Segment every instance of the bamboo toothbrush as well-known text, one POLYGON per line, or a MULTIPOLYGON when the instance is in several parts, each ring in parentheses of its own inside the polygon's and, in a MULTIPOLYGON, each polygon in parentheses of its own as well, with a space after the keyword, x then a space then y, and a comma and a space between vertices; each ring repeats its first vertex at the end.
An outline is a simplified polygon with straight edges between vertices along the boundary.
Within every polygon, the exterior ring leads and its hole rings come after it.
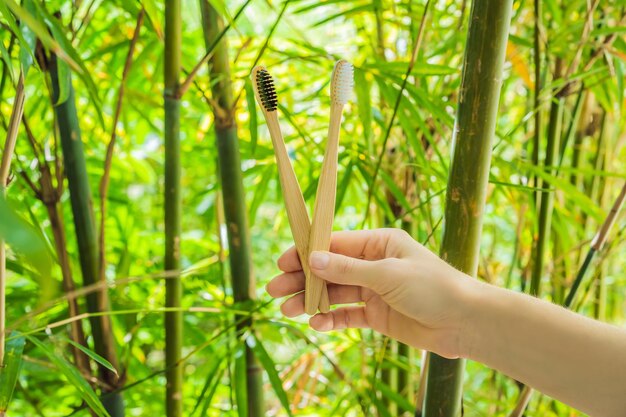
MULTIPOLYGON (((330 241, 334 215, 336 194, 339 134, 343 108, 349 99, 353 88, 353 66, 345 60, 339 60, 335 65, 331 80, 331 110, 327 144, 318 185, 309 242, 309 251, 322 250, 327 251, 330 247, 330 241)), ((322 294, 327 293, 326 282, 312 273, 306 284, 305 295, 305 312, 313 315, 319 306, 320 311, 325 312, 329 310, 328 299, 322 294)))
POLYGON ((280 181, 290 226, 296 247, 307 282, 310 276, 310 270, 308 261, 309 255, 308 245, 311 225, 302 192, 289 159, 280 128, 277 115, 277 97, 273 80, 268 71, 262 66, 257 66, 252 71, 251 75, 252 83, 256 99, 262 110, 269 130, 276 158, 280 181))

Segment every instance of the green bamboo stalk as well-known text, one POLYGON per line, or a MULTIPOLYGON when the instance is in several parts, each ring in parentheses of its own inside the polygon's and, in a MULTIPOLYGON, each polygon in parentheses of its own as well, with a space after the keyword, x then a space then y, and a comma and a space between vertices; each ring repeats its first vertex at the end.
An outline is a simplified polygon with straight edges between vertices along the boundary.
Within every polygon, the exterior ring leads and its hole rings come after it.
MULTIPOLYGON (((538 166, 539 162, 539 153, 543 126, 542 121, 542 104, 540 99, 542 87, 541 71, 542 67, 541 56, 541 41, 542 19, 542 4, 541 0, 534 0, 534 48, 533 53, 535 82, 534 91, 534 107, 535 111, 534 122, 534 128, 532 161, 534 166, 538 166)), ((536 190, 533 194, 533 200, 536 207, 539 199, 539 194, 536 190)), ((537 188, 538 180, 536 174, 533 178, 533 186, 537 188)))
MULTIPOLYGON (((592 166, 595 171, 598 172, 603 170, 605 164, 607 143, 608 117, 605 110, 601 110, 600 123, 600 129, 597 141, 596 142, 596 148, 592 166)), ((586 194, 591 200, 601 202, 599 197, 601 177, 600 175, 592 175, 587 189, 586 194)), ((584 217, 583 228, 585 235, 588 235, 591 229, 592 223, 592 218, 586 214, 584 217)))
MULTIPOLYGON (((213 108, 215 119, 214 125, 217 143, 220 177, 229 248, 229 262, 232 278, 234 300, 245 308, 254 308, 250 301, 255 299, 255 283, 251 265, 251 252, 244 191, 243 186, 237 129, 233 105, 234 105, 231 77, 226 39, 222 38, 216 46, 209 67, 212 84, 213 108)), ((262 374, 251 348, 245 345, 245 351, 247 414, 251 417, 259 417, 264 415, 262 374)), ((203 31, 207 50, 212 47, 222 32, 223 22, 218 13, 207 0, 200 0, 203 31)), ((237 332, 241 334, 252 325, 252 319, 244 321, 237 326, 237 332)))
MULTIPOLYGON (((588 94, 586 89, 583 84, 578 92, 569 125, 562 142, 560 152, 560 157, 558 165, 558 169, 560 169, 568 146, 575 137, 578 124, 582 113, 583 105, 585 98, 588 94)), ((574 154, 580 149, 573 145, 572 168, 577 168, 577 159, 574 154)))
MULTIPOLYGON (((551 222, 554 198, 554 191, 548 189, 549 185, 544 179, 541 183, 541 198, 539 204, 538 234, 537 241, 535 248, 533 268, 532 270, 530 292, 533 295, 539 295, 541 280, 544 268, 546 251, 550 240, 551 222)), ((565 98, 557 94, 554 98, 551 105, 548 131, 546 155, 544 162, 544 172, 552 176, 556 174, 555 162, 558 155, 560 138, 561 136, 564 105, 565 98)), ((561 60, 557 59, 556 79, 560 73, 561 60)))
MULTIPOLYGON (((412 351, 409 346, 401 342, 397 342, 397 358, 400 363, 406 363, 407 367, 398 367, 396 377, 396 386, 399 394, 411 399, 414 398, 412 373, 410 372, 411 368, 410 364, 411 364, 412 351)), ((402 223, 402 229, 404 230, 412 236, 416 236, 415 228, 415 222, 411 219, 404 219, 402 223)), ((411 169, 409 173, 413 174, 415 170, 411 169)), ((419 187, 417 180, 415 183, 415 187, 419 187)))
MULTIPOLYGON (((385 384, 392 391, 398 391, 396 383, 397 383, 397 373, 398 369, 390 359, 397 356, 397 342, 390 339, 383 340, 383 345, 386 345, 385 351, 381 358, 380 365, 381 370, 380 377, 381 383, 385 384)), ((384 392, 377 389, 376 395, 381 394, 381 400, 382 404, 391 415, 398 415, 398 410, 396 402, 392 401, 384 392)), ((373 378, 377 378, 375 374, 373 378)))
MULTIPOLYGON (((59 62, 56 55, 52 53, 49 67, 52 89, 52 95, 64 161, 65 172, 67 176, 83 281, 85 286, 98 283, 98 265, 97 242, 91 194, 75 101, 74 91, 69 70, 59 73, 59 65, 66 65, 59 62), (59 103, 61 83, 66 83, 68 92, 65 102, 59 103), (66 79, 60 79, 65 74, 66 79)), ((104 314, 90 317, 95 352, 105 358, 118 370, 118 363, 110 316, 104 314)), ((100 291, 87 295, 87 308, 90 313, 101 313, 110 311, 107 289, 104 285, 100 291)), ((103 404, 111 416, 124 416, 124 403, 122 394, 118 392, 103 399, 103 404)), ((99 374, 104 383, 103 394, 112 391, 119 387, 120 381, 118 375, 99 364, 99 374)))
MULTIPOLYGON (((457 118, 454 143, 454 153, 449 175, 445 214, 445 226, 440 254, 444 260, 465 273, 475 276, 478 268, 480 240, 482 228, 482 216, 487 190, 492 144, 496 123, 502 78, 502 70, 504 62, 513 0, 494 1, 486 0, 474 0, 472 4, 457 118)), ((423 411, 424 417, 457 417, 461 415, 464 360, 450 360, 431 353, 423 411)))
POLYGON ((580 166, 580 160, 583 153, 583 143, 586 136, 591 121, 593 105, 593 94, 585 90, 585 96, 582 102, 580 115, 573 133, 573 140, 574 138, 571 165, 572 170, 570 176, 570 183, 580 189, 582 186, 582 175, 575 170, 580 166))
MULTIPOLYGON (((181 219, 182 206, 181 193, 180 132, 180 89, 182 22, 181 17, 181 0, 165 0, 165 39, 164 62, 164 102, 165 124, 164 138, 165 146, 165 176, 164 193, 165 209, 164 213, 165 229, 165 253, 164 266, 167 271, 176 271, 180 269, 181 219)), ((168 417, 182 417, 183 413, 182 403, 183 397, 183 368, 181 364, 183 329, 182 310, 173 310, 165 313, 166 352, 166 411, 168 417)), ((166 307, 176 309, 181 306, 182 286, 179 275, 166 281, 166 307)))

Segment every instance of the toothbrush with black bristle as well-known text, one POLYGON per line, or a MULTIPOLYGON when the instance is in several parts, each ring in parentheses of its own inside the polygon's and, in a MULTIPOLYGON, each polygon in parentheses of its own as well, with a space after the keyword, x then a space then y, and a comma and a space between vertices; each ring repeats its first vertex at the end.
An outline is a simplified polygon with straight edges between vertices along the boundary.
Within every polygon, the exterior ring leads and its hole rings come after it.
POLYGON ((292 234, 305 276, 307 284, 311 275, 308 261, 309 255, 308 247, 311 224, 303 196, 288 155, 280 128, 277 112, 278 102, 273 79, 265 67, 257 66, 251 71, 251 78, 256 100, 261 108, 269 130, 275 154, 279 176, 289 222, 292 234))
MULTIPOLYGON (((309 252, 318 250, 329 251, 334 214, 336 195, 339 135, 343 109, 351 96, 354 84, 354 70, 352 64, 344 60, 339 60, 335 65, 331 80, 331 111, 327 145, 317 190, 309 243, 309 252)), ((323 297, 327 290, 325 281, 311 274, 310 287, 305 290, 305 311, 309 314, 313 314, 318 307, 321 312, 326 312, 330 309, 328 297, 323 297)))

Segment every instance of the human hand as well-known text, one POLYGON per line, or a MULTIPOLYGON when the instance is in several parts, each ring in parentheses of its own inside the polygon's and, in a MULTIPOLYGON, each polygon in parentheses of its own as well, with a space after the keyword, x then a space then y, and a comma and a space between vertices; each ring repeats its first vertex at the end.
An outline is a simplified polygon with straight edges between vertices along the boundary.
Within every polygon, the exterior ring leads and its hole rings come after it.
MULTIPOLYGON (((363 231, 349 231, 333 233, 330 252, 312 252, 310 259, 311 270, 328 282, 328 292, 331 305, 363 303, 356 306, 341 307, 324 314, 317 314, 309 319, 310 326, 319 331, 327 331, 348 328, 371 328, 394 339, 415 347, 428 350, 449 358, 459 357, 462 353, 460 337, 463 324, 467 317, 468 289, 472 287, 472 280, 446 263, 414 240, 404 231, 397 229, 378 229, 363 231)), ((293 246, 278 259, 278 267, 284 272, 269 283, 266 288, 269 294, 274 297, 293 296, 282 304, 281 310, 286 317, 294 317, 304 313, 304 299, 305 277, 296 251, 293 246)))

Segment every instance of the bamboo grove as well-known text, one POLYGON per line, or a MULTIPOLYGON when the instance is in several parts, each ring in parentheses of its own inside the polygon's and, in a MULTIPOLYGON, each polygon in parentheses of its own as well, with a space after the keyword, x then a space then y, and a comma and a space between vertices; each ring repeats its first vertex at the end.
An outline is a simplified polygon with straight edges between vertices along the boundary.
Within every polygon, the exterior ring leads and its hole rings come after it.
POLYGON ((625 39, 626 4, 593 0, 482 0, 270 1, 252 0, 80 1, 0 0, 0 415, 196 416, 349 415, 456 417, 462 415, 515 416, 570 416, 583 415, 479 363, 445 360, 362 329, 320 334, 310 329, 304 319, 285 319, 262 287, 277 273, 275 260, 292 244, 270 140, 255 102, 248 74, 259 63, 270 68, 277 84, 279 113, 289 154, 309 209, 313 208, 329 114, 329 75, 337 58, 347 59, 355 65, 355 89, 341 126, 335 229, 398 227, 469 275, 493 284, 538 296, 600 320, 623 325, 626 311, 625 217, 620 211, 626 195, 625 39))

